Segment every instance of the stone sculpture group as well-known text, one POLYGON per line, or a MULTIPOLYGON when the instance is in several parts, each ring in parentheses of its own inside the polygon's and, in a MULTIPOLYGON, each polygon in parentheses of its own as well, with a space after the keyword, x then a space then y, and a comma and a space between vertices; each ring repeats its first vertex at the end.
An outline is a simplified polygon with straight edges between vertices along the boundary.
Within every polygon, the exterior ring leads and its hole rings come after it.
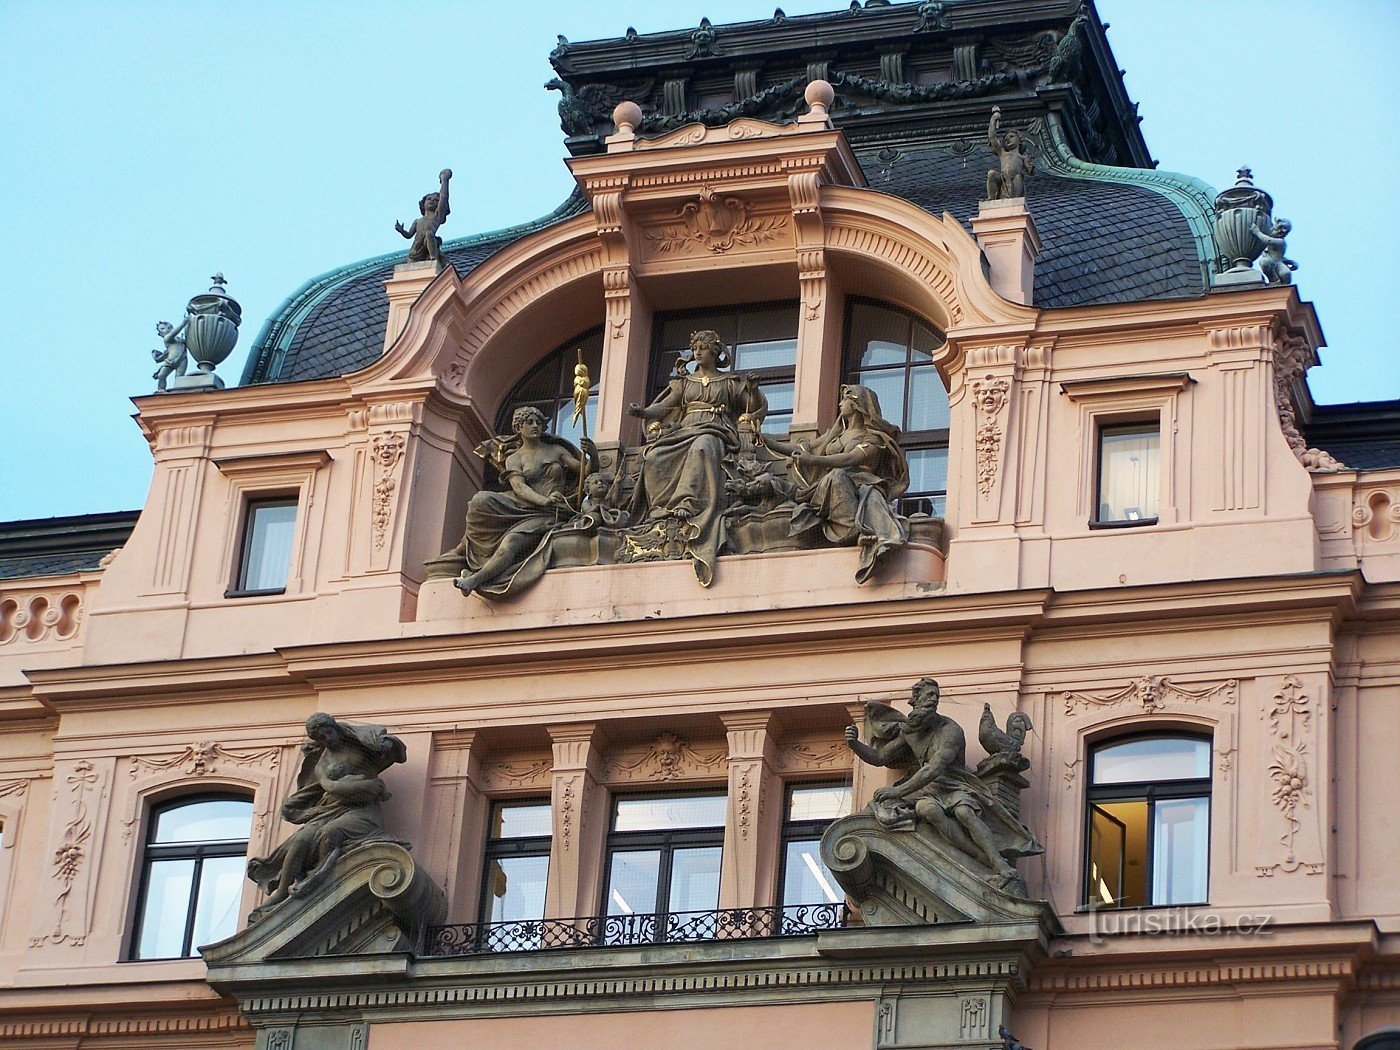
POLYGON ((628 412, 646 423, 646 441, 640 448, 619 451, 616 470, 602 474, 597 447, 585 438, 581 449, 547 431, 544 413, 527 405, 513 412, 511 434, 493 437, 475 451, 496 470, 502 488, 478 492, 469 503, 462 542, 428 564, 430 576, 455 576, 457 588, 489 599, 517 594, 551 567, 673 560, 690 560, 701 585, 712 584, 719 555, 844 546, 858 547, 857 583, 867 581, 885 556, 922 531, 936 532, 936 522, 902 516, 897 505, 910 480, 898 428, 883 418, 875 392, 858 384, 841 387, 836 422, 810 443, 784 441, 761 431, 768 404, 754 377, 728 370, 728 351, 717 333, 708 330, 694 333, 664 389, 650 405, 630 404, 628 412))

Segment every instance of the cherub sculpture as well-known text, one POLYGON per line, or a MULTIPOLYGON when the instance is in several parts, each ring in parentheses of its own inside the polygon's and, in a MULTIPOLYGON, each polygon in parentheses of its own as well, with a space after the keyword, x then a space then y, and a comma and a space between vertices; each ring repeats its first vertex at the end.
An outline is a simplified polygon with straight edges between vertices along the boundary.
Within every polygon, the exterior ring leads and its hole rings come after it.
POLYGON ((618 492, 618 476, 606 471, 596 471, 585 478, 583 485, 583 495, 578 520, 587 519, 591 527, 602 526, 621 528, 631 524, 631 518, 627 511, 621 508, 618 492))
POLYGON ((870 810, 876 821, 890 832, 924 829, 990 872, 982 877, 1000 889, 1025 895, 1025 887, 1012 862, 1019 857, 1044 853, 1043 848, 986 783, 965 765, 965 733, 955 721, 938 713, 940 691, 937 681, 924 677, 912 687, 910 714, 906 716, 886 704, 873 701, 866 704, 867 721, 873 728, 870 743, 861 743, 856 726, 846 728, 846 744, 866 763, 902 770, 903 775, 894 785, 876 790, 870 810))
POLYGON ((429 193, 420 199, 420 217, 406 229, 401 222, 395 222, 395 228, 404 238, 412 241, 407 256, 407 262, 442 261, 441 249, 443 240, 436 233, 450 215, 449 200, 449 181, 454 173, 449 169, 443 169, 440 173, 440 190, 436 193, 429 193))
POLYGON ((1287 220, 1280 218, 1274 221, 1270 233, 1266 234, 1257 224, 1253 224, 1253 234, 1264 247, 1259 266, 1267 282, 1274 284, 1290 284, 1292 280, 1292 272, 1299 268, 1297 263, 1285 256, 1286 246, 1286 238, 1291 231, 1293 225, 1287 220))
POLYGON ((270 896, 250 917, 250 924, 258 921, 272 908, 287 898, 318 872, 331 866, 346 848, 368 842, 391 840, 385 829, 381 803, 390 796, 380 776, 390 765, 406 761, 405 745, 381 726, 344 724, 326 713, 314 713, 306 722, 307 743, 302 746, 303 759, 295 791, 282 803, 281 816, 299 828, 267 857, 250 859, 247 874, 270 896))
POLYGON ((152 357, 160 365, 151 377, 157 381, 157 391, 166 391, 169 377, 184 375, 187 367, 188 355, 186 341, 181 337, 188 323, 187 317, 178 328, 165 321, 157 322, 156 330, 164 345, 164 349, 152 350, 152 357))
POLYGON ((1034 161, 1024 153, 1024 140, 1020 132, 1013 130, 1000 132, 1001 107, 994 105, 988 129, 988 145, 999 160, 999 168, 988 171, 985 199, 992 200, 1018 198, 1025 196, 1025 176, 1034 173, 1034 161))

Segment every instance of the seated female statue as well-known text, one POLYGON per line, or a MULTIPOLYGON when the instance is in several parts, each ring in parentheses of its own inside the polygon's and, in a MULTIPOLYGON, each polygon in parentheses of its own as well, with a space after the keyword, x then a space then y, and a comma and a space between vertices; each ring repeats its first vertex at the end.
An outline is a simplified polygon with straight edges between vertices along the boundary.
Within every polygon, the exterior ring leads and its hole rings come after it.
POLYGON ((518 590, 545 570, 543 561, 529 557, 555 527, 575 516, 568 498, 577 492, 579 472, 597 468, 597 452, 593 442, 586 438, 581 442, 588 461, 571 443, 545 432, 546 418, 538 408, 527 406, 516 409, 512 417, 512 435, 495 437, 475 450, 497 468, 506 491, 480 491, 469 500, 464 538, 449 554, 466 554, 467 568, 454 583, 464 594, 503 595, 518 590))
POLYGON ((827 541, 837 545, 857 545, 861 549, 856 582, 865 583, 881 556, 908 541, 908 521, 894 511, 894 504, 909 486, 908 460, 898 441, 900 430, 882 417, 876 393, 861 385, 843 385, 840 389, 837 420, 830 429, 816 439, 811 449, 761 434, 760 439, 772 450, 790 457, 797 502, 792 515, 792 536, 820 526, 827 541))
POLYGON ((666 423, 646 445, 641 455, 640 477, 633 493, 632 518, 639 526, 669 518, 680 525, 686 554, 692 561, 700 583, 706 587, 712 582, 715 562, 724 537, 725 481, 724 461, 741 447, 737 427, 740 417, 748 414, 756 430, 767 410, 767 402, 752 377, 719 370, 729 363, 724 343, 714 331, 706 330, 694 333, 689 344, 694 363, 693 370, 675 375, 649 407, 629 404, 629 414, 646 420, 666 423))

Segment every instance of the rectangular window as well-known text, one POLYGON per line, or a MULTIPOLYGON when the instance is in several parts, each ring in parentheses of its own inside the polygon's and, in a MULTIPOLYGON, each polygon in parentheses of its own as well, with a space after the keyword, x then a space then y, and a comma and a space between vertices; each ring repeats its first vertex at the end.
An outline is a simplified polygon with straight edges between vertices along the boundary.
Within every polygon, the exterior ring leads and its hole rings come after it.
POLYGON ((1152 524, 1157 522, 1161 487, 1160 470, 1160 427, 1156 422, 1101 426, 1099 430, 1097 504, 1095 524, 1117 526, 1152 524))
POLYGON ((1208 885, 1211 742, 1205 738, 1156 736, 1131 738, 1096 748, 1090 755, 1086 904, 1093 908, 1120 908, 1206 903, 1208 885))
POLYGON ((825 910, 838 909, 844 904, 844 892, 821 860, 820 841, 823 833, 832 822, 851 813, 852 790, 849 784, 822 784, 818 785, 796 785, 789 788, 782 834, 783 844, 780 900, 784 932, 800 932, 789 927, 829 928, 840 924, 840 915, 824 915, 825 910))
POLYGON ((605 920, 602 944, 631 944, 709 939, 714 937, 727 800, 724 793, 616 798, 608 844, 605 920))
POLYGON ((235 595, 282 593, 285 589, 289 570, 296 524, 297 500, 293 498, 279 498, 250 500, 247 505, 236 585, 231 593, 235 595))
POLYGON ((510 923, 535 921, 543 918, 549 863, 552 828, 551 805, 546 801, 496 803, 493 808, 485 856, 483 888, 480 921, 484 923, 510 923))

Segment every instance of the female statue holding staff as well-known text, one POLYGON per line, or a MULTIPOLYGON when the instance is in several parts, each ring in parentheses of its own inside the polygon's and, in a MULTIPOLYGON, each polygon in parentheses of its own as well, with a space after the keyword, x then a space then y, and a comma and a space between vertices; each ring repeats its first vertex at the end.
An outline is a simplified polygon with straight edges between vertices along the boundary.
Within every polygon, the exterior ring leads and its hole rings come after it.
POLYGON ((493 438, 479 446, 475 452, 496 466, 507 489, 500 492, 481 490, 469 502, 463 541, 448 554, 465 554, 468 569, 454 583, 464 594, 503 595, 533 581, 544 569, 543 561, 529 557, 557 525, 574 517, 575 509, 568 503, 580 476, 598 468, 596 448, 591 440, 582 438, 583 454, 570 443, 545 431, 546 418, 538 408, 527 406, 516 409, 512 417, 513 435, 493 438))
POLYGON ((640 524, 669 518, 677 523, 701 585, 712 583, 715 562, 724 537, 724 460, 739 449, 738 421, 746 414, 756 431, 767 411, 767 402, 752 377, 719 370, 729 362, 724 343, 713 330, 694 332, 689 343, 695 366, 692 371, 675 376, 650 406, 628 405, 629 415, 675 425, 661 431, 642 453, 640 477, 633 494, 632 519, 640 524))
POLYGON ((836 545, 858 545, 861 551, 856 581, 864 584, 881 556, 908 540, 907 522, 892 507, 909 485, 908 461, 899 443, 899 429, 882 417, 877 396, 871 389, 858 385, 841 386, 837 419, 831 428, 816 439, 811 450, 760 434, 764 445, 791 459, 793 480, 798 484, 791 526, 792 536, 820 526, 827 540, 836 545))

